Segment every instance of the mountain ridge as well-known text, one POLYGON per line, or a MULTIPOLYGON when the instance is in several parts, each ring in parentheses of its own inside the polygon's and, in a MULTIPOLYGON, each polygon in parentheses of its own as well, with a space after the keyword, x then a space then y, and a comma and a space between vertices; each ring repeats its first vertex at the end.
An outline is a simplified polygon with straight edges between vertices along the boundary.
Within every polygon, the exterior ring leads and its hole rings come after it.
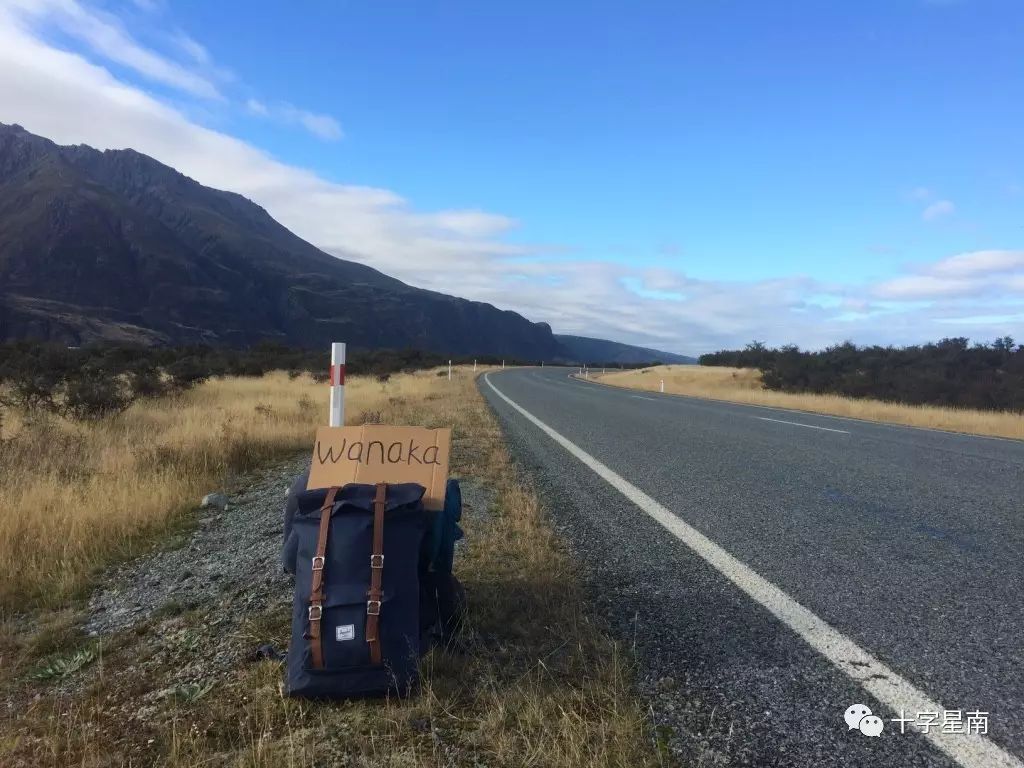
POLYGON ((0 125, 0 339, 34 337, 74 344, 111 340, 159 344, 203 343, 245 346, 268 338, 299 346, 321 345, 338 338, 361 347, 410 347, 451 354, 495 354, 554 361, 576 357, 557 340, 549 326, 487 304, 410 286, 373 268, 327 254, 280 225, 263 208, 239 194, 206 187, 178 171, 132 149, 98 150, 86 145, 60 146, 19 126, 0 125))
POLYGON ((648 364, 656 362, 666 364, 697 364, 695 358, 650 348, 643 347, 607 340, 589 337, 561 334, 555 334, 556 339, 570 355, 570 359, 589 362, 632 364, 648 364))

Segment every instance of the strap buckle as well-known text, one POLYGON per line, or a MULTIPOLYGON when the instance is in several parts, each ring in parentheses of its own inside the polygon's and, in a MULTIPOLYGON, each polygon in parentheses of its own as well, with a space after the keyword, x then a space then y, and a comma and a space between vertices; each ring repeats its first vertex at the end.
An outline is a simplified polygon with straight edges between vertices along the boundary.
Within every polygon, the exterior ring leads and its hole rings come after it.
POLYGON ((314 556, 312 559, 312 570, 314 571, 323 570, 325 565, 325 556, 314 556))
POLYGON ((370 559, 370 567, 374 569, 382 569, 384 562, 384 554, 371 554, 370 559))
POLYGON ((380 615, 381 604, 381 600, 367 600, 367 614, 370 615, 376 616, 380 615))
POLYGON ((322 612, 323 610, 321 605, 317 604, 309 606, 308 613, 308 617, 309 621, 320 621, 322 617, 322 612))

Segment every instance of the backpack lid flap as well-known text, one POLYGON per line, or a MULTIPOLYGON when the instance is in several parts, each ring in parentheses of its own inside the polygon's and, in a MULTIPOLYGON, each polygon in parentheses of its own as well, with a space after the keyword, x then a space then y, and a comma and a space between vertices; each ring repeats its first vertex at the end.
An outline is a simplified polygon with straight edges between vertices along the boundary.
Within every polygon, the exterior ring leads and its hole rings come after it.
MULTIPOLYGON (((367 512, 372 511, 375 492, 375 486, 370 484, 352 483, 342 487, 336 496, 335 507, 335 514, 342 511, 345 506, 351 506, 367 512)), ((422 499, 427 490, 419 483, 403 483, 399 484, 388 484, 384 509, 389 510, 416 503, 422 499)), ((328 489, 314 489, 300 493, 298 497, 298 512, 302 515, 315 515, 319 518, 319 511, 326 499, 328 489)))

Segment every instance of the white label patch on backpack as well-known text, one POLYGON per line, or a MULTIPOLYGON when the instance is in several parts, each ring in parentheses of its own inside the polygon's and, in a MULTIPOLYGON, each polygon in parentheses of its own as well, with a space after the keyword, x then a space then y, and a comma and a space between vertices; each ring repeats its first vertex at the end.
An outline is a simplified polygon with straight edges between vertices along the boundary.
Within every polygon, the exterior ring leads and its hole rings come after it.
POLYGON ((355 639, 355 627, 352 623, 347 625, 340 625, 335 627, 336 641, 347 641, 355 639))

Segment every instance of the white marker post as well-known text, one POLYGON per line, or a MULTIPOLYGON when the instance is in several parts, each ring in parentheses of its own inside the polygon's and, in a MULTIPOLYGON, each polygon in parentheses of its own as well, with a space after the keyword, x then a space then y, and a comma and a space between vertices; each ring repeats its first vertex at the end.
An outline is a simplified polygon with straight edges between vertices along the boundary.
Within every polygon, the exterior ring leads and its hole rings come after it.
POLYGON ((452 375, 452 362, 453 361, 449 360, 448 367, 448 381, 451 381, 452 375))
POLYGON ((478 371, 477 370, 477 361, 478 360, 474 359, 474 372, 478 371))
POLYGON ((505 361, 503 358, 502 363, 502 369, 506 368, 505 367, 505 361))
POLYGON ((331 350, 330 382, 331 384, 330 395, 329 426, 334 427, 344 426, 344 391, 346 356, 346 343, 332 343, 331 350))
POLYGON ((660 382, 660 392, 663 393, 664 393, 664 382, 663 378, 660 382))

